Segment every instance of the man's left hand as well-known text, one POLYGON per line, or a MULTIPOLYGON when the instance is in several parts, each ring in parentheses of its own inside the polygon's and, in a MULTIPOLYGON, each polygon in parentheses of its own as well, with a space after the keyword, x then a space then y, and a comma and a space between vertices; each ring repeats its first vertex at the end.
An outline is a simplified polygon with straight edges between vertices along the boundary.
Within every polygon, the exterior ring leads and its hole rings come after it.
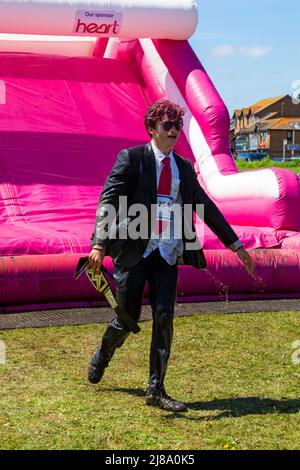
POLYGON ((242 262, 249 274, 252 275, 254 274, 254 266, 253 261, 250 255, 244 248, 240 248, 236 252, 239 258, 242 262))

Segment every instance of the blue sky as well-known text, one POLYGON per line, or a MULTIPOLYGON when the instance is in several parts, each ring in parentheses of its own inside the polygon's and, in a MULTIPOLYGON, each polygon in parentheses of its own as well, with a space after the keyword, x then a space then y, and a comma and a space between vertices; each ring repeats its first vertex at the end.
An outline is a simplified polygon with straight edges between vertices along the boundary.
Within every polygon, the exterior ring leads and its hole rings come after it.
POLYGON ((202 63, 232 115, 234 109, 248 106, 262 99, 285 94, 292 94, 292 83, 300 78, 300 0, 198 0, 199 21, 196 31, 190 41, 191 45, 202 63))

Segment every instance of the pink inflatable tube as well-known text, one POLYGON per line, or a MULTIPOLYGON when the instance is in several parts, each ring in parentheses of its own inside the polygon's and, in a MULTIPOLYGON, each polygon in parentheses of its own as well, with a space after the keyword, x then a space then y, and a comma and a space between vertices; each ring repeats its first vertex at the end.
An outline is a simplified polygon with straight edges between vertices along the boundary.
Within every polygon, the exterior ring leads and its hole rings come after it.
MULTIPOLYGON (((183 302, 201 300, 218 300, 250 298, 254 299, 300 297, 299 288, 299 273, 300 251, 293 252, 289 250, 280 249, 278 250, 256 250, 252 252, 256 268, 257 278, 253 278, 246 273, 235 255, 225 250, 206 250, 209 272, 205 270, 197 271, 190 267, 180 268, 177 302, 183 302)), ((78 254, 65 254, 63 255, 40 255, 9 257, 1 257, 0 274, 2 281, 0 285, 0 297, 5 299, 5 306, 2 306, 2 313, 77 306, 89 306, 93 307, 105 304, 103 296, 98 294, 84 275, 75 282, 73 275, 79 258, 78 254)), ((113 268, 111 260, 106 258, 105 265, 111 272, 113 268)), ((144 301, 148 302, 148 292, 146 288, 144 301)))
MULTIPOLYGON (((282 169, 267 169, 238 173, 229 149, 229 117, 227 109, 203 67, 187 41, 152 40, 156 50, 176 84, 180 93, 186 102, 192 114, 198 123, 208 148, 201 150, 196 158, 201 176, 201 180, 224 214, 231 223, 239 225, 256 225, 272 227, 277 230, 281 229, 300 230, 300 219, 298 209, 300 201, 300 187, 298 177, 292 172, 282 169)), ((192 145, 192 135, 189 141, 192 145)))

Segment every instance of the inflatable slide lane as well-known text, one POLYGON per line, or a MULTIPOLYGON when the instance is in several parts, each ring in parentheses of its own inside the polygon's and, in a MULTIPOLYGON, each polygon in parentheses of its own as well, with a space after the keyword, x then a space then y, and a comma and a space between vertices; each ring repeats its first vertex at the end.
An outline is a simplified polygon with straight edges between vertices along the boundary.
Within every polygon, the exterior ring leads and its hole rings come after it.
MULTIPOLYGON (((0 0, 0 298, 3 313, 55 307, 96 305, 105 300, 84 276, 75 282, 73 274, 79 258, 88 255, 100 191, 119 151, 125 148, 146 143, 149 137, 143 126, 143 115, 149 104, 161 97, 166 97, 186 108, 184 129, 176 148, 177 152, 194 162, 200 183, 221 210, 252 254, 257 275, 254 279, 244 270, 236 255, 226 249, 210 230, 198 219, 197 228, 208 260, 208 270, 197 271, 189 267, 181 267, 178 294, 180 301, 220 299, 220 288, 231 299, 254 298, 299 297, 300 214, 300 188, 297 176, 287 170, 275 168, 239 173, 229 150, 229 116, 226 107, 188 41, 195 31, 198 20, 197 2, 193 0, 27 0, 0 0)), ((105 267, 112 271, 111 258, 106 258, 105 267)))

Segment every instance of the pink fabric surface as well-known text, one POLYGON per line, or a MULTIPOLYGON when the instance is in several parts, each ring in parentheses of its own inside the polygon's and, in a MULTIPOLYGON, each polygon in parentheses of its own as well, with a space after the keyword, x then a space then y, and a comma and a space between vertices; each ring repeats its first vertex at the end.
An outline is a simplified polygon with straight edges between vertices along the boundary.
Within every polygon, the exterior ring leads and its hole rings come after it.
MULTIPOLYGON (((86 279, 73 280, 73 273, 80 253, 88 253, 98 199, 104 180, 111 168, 117 154, 121 149, 145 143, 149 138, 144 128, 143 115, 151 96, 149 89, 130 63, 116 59, 49 56, 34 54, 2 54, 0 56, 0 73, 7 86, 7 104, 0 106, 0 261, 0 297, 3 305, 41 304, 45 302, 66 302, 98 299, 103 301, 86 279)), ((256 268, 267 284, 265 292, 297 292, 299 284, 299 250, 290 249, 300 247, 297 233, 284 231, 277 233, 264 227, 233 226, 248 248, 264 248, 255 253, 256 268), (277 250, 277 246, 287 244, 289 249, 277 250)), ((223 282, 227 281, 231 293, 253 293, 256 288, 253 279, 243 270, 236 255, 224 249, 216 237, 206 227, 204 241, 209 270, 223 282)), ((179 298, 197 298, 202 295, 217 296, 219 287, 206 271, 197 271, 185 266, 180 271, 179 298)), ((183 139, 178 147, 190 154, 187 141, 183 139)), ((140 54, 140 63, 147 69, 146 59, 140 54)), ((112 269, 111 259, 106 259, 107 266, 112 269)), ((198 225, 199 235, 202 228, 198 225)))
MULTIPOLYGON (((139 81, 129 63, 118 60, 91 58, 70 58, 29 54, 1 54, 0 72, 7 85, 7 105, 0 107, 0 150, 1 154, 0 179, 0 218, 1 226, 0 251, 1 255, 42 254, 73 252, 81 253, 89 249, 96 208, 102 184, 112 165, 116 155, 122 148, 146 142, 148 137, 143 125, 142 116, 147 104, 144 98, 147 84, 139 81)), ((278 246, 279 242, 272 229, 234 226, 235 230, 247 247, 252 248, 278 246)), ((203 247, 213 249, 222 248, 222 244, 206 226, 203 247)), ((147 63, 138 41, 134 51, 136 59, 143 69, 147 69, 147 63)), ((186 140, 182 138, 177 150, 186 153, 190 151, 186 140)), ((201 238, 201 225, 198 229, 201 238)), ((162 96, 158 94, 152 100, 162 96)))
MULTIPOLYGON (((232 225, 232 227, 247 249, 262 248, 276 248, 280 247, 280 240, 278 239, 274 230, 268 227, 239 226, 232 225)), ((215 250, 224 249, 224 245, 222 243, 210 229, 202 222, 198 221, 196 224, 196 229, 201 243, 204 249, 215 250)))
MULTIPOLYGON (((88 251, 90 246, 90 242, 88 235, 93 231, 93 222, 87 218, 81 217, 80 225, 76 226, 71 230, 60 228, 53 222, 46 225, 38 224, 31 226, 23 222, 18 222, 14 224, 5 224, 1 227, 0 248, 0 252, 2 256, 27 254, 50 254, 70 252, 81 253, 88 251)), ((285 235, 279 235, 272 229, 268 227, 257 227, 239 226, 231 225, 245 246, 250 249, 255 248, 275 248, 281 246, 281 242, 284 241, 284 246, 289 246, 285 235)), ((196 228, 199 238, 204 249, 215 250, 224 249, 224 246, 212 231, 203 223, 198 222, 196 228)), ((289 240, 293 241, 294 245, 300 247, 300 233, 292 236, 289 240)))
MULTIPOLYGON (((144 84, 140 83, 131 65, 123 61, 99 58, 74 58, 28 54, 1 54, 0 75, 6 83, 7 93, 7 104, 0 107, 0 222, 1 226, 0 255, 43 254, 87 251, 90 246, 90 237, 93 230, 96 208, 103 183, 112 166, 118 152, 124 148, 146 143, 149 139, 143 124, 143 115, 147 105, 144 95, 144 84)), ((176 150, 186 155, 190 150, 183 135, 176 150)))
POLYGON ((6 83, 7 103, 0 107, 0 220, 1 226, 0 251, 1 255, 18 254, 77 252, 86 251, 89 246, 99 196, 104 180, 111 168, 118 152, 124 148, 144 143, 149 139, 143 125, 142 115, 147 105, 137 78, 131 66, 124 62, 107 59, 91 58, 74 58, 28 54, 1 54, 0 75, 6 83))
MULTIPOLYGON (((299 269, 300 257, 300 250, 280 249, 258 249, 252 251, 251 255, 254 261, 256 277, 252 277, 246 271, 235 253, 225 250, 206 250, 208 265, 208 270, 197 270, 187 266, 179 267, 178 302, 189 299, 194 301, 206 298, 225 300, 234 295, 243 295, 247 294, 248 298, 272 297, 273 294, 299 294, 300 273, 299 269)), ((73 276, 78 260, 78 254, 67 253, 62 256, 58 254, 8 257, 0 257, 0 278, 6 282, 0 282, 0 297, 2 301, 1 306, 10 306, 23 305, 22 311, 32 304, 39 305, 45 303, 76 302, 97 300, 102 303, 104 299, 103 294, 97 293, 85 275, 81 276, 78 280, 74 280, 73 276)), ((105 265, 111 272, 112 263, 110 258, 105 258, 105 265)), ((145 288, 145 301, 148 297, 148 289, 145 288)))
POLYGON ((299 232, 289 231, 278 231, 277 233, 276 231, 276 236, 280 242, 281 247, 284 249, 289 249, 291 250, 296 249, 300 249, 300 234, 299 232))

